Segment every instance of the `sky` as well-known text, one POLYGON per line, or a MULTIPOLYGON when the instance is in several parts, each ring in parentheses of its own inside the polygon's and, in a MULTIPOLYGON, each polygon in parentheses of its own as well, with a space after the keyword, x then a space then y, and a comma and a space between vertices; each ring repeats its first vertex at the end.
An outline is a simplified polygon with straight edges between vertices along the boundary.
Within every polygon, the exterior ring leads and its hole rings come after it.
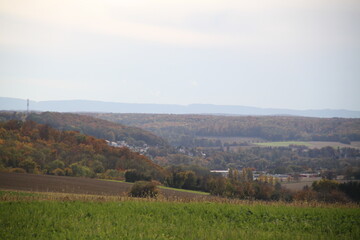
POLYGON ((354 0, 216 0, 70 0, 0 0, 0 96, 36 100, 34 101, 79 99, 131 103, 196 104, 238 105, 271 108, 306 109, 337 109, 360 110, 360 0, 354 0))

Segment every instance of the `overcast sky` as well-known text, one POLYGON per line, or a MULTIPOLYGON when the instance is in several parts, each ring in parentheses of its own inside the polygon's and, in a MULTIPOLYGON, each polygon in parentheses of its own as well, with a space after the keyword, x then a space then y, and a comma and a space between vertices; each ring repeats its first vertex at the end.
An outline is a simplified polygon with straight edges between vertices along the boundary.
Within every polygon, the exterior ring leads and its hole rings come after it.
POLYGON ((130 0, 126 1, 116 0, 0 0, 0 97, 29 98, 36 101, 47 100, 81 99, 133 103, 158 103, 185 104, 198 103, 298 109, 339 109, 360 110, 360 0, 189 0, 130 0))

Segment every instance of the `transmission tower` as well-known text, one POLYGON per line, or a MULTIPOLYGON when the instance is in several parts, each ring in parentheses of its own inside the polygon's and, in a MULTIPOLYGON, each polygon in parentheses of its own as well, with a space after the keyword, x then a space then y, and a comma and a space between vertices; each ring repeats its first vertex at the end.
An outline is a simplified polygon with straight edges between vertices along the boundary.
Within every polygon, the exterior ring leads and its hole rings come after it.
POLYGON ((27 117, 29 114, 29 99, 27 99, 27 117))

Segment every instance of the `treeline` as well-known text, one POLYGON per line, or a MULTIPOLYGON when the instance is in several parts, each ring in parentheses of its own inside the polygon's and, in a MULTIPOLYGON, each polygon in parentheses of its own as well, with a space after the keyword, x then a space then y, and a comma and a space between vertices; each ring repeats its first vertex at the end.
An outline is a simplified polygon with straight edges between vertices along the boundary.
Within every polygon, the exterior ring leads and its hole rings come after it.
POLYGON ((307 201, 338 202, 347 202, 351 201, 358 202, 360 201, 360 182, 353 182, 339 183, 336 181, 324 178, 318 181, 313 182, 312 187, 306 187, 300 191, 291 191, 282 187, 280 183, 271 181, 254 181, 252 175, 252 170, 249 168, 243 168, 241 172, 240 172, 235 169, 230 169, 228 179, 219 178, 218 180, 210 182, 212 185, 210 188, 213 195, 225 196, 226 197, 253 200, 265 200, 267 201, 272 200, 279 201, 277 200, 286 201, 307 201))
POLYGON ((360 202, 360 182, 356 181, 352 181, 343 183, 340 183, 336 181, 323 178, 322 180, 316 181, 312 183, 311 187, 306 187, 302 190, 294 193, 293 198, 300 201, 319 201, 336 203, 337 202, 350 202, 348 201, 360 202))
POLYGON ((250 167, 262 171, 267 170, 278 174, 311 171, 322 169, 334 170, 340 173, 351 167, 359 167, 360 150, 352 148, 343 148, 335 149, 330 147, 326 147, 319 149, 309 149, 305 147, 270 147, 266 148, 260 147, 255 147, 251 148, 245 148, 241 149, 236 152, 213 151, 211 150, 204 151, 208 157, 206 159, 210 168, 219 169, 236 168, 240 169, 244 167, 250 167))
POLYGON ((360 155, 360 150, 353 148, 338 148, 326 147, 318 149, 311 149, 304 146, 293 146, 289 147, 244 147, 240 148, 236 151, 225 151, 221 148, 209 149, 186 149, 187 155, 158 150, 149 151, 150 154, 153 154, 153 161, 158 164, 163 166, 176 165, 197 165, 205 167, 209 169, 224 169, 233 168, 237 169, 248 168, 253 168, 259 171, 265 171, 276 174, 294 174, 304 172, 316 172, 320 171, 330 173, 335 176, 338 175, 343 175, 348 179, 360 179, 360 167, 359 163, 360 155))
POLYGON ((126 114, 104 113, 91 113, 90 115, 99 118, 123 124, 139 127, 150 131, 166 139, 173 145, 177 146, 181 145, 190 147, 189 142, 194 142, 196 138, 207 137, 252 137, 259 138, 270 141, 286 141, 290 140, 313 141, 334 141, 348 143, 351 141, 360 141, 360 119, 326 118, 293 117, 287 116, 225 116, 203 115, 186 115, 164 114, 126 114))
POLYGON ((108 178, 115 177, 123 177, 126 169, 140 172, 149 179, 164 181, 166 174, 165 170, 161 167, 155 164, 147 157, 131 151, 127 148, 116 148, 108 146, 104 140, 85 135, 74 131, 63 131, 57 130, 47 125, 36 123, 32 121, 27 121, 12 120, 0 123, 0 168, 10 170, 8 171, 61 175, 108 178))
POLYGON ((131 127, 100 119, 89 116, 77 114, 52 112, 32 113, 26 117, 25 113, 19 112, 0 112, 0 120, 4 121, 13 119, 16 120, 30 120, 42 124, 46 124, 54 128, 61 130, 78 131, 78 132, 98 138, 105 139, 111 141, 125 141, 132 146, 142 146, 146 144, 150 146, 163 146, 167 145, 166 141, 150 132, 136 127, 131 127))
POLYGON ((347 202, 351 201, 360 202, 360 182, 351 182, 341 183, 325 178, 314 182, 311 187, 306 187, 300 191, 291 191, 281 186, 281 183, 272 178, 263 178, 259 177, 259 180, 253 180, 253 168, 244 168, 240 171, 233 168, 229 170, 228 178, 218 174, 210 173, 207 169, 192 165, 179 165, 166 168, 170 173, 164 181, 168 186, 185 189, 206 191, 213 195, 218 196, 248 200, 281 201, 312 201, 335 202, 347 202))

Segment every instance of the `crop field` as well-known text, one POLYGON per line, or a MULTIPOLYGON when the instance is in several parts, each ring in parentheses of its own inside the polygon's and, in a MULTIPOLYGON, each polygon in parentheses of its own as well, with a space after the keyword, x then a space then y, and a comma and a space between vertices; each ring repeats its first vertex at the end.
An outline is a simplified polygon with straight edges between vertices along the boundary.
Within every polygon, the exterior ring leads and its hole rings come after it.
MULTIPOLYGON (((57 192, 64 193, 87 194, 109 196, 125 196, 130 190, 132 183, 127 183, 125 182, 94 179, 87 178, 71 177, 60 176, 40 175, 30 174, 12 173, 0 172, 0 189, 16 190, 40 192, 57 192)), ((177 189, 160 186, 160 194, 169 198, 197 198, 208 197, 208 193, 201 192, 181 189, 177 189)))
POLYGON ((213 137, 200 137, 198 138, 202 138, 210 140, 220 140, 223 144, 226 143, 232 144, 233 142, 242 143, 249 142, 247 143, 261 142, 265 141, 265 140, 261 138, 251 137, 223 137, 215 136, 213 137))
POLYGON ((350 144, 345 144, 337 142, 331 142, 311 141, 286 141, 284 142, 265 142, 253 143, 257 146, 270 147, 287 147, 291 145, 295 145, 304 146, 311 148, 318 148, 329 147, 338 148, 348 147, 360 149, 360 147, 359 142, 353 142, 350 144))
POLYGON ((16 192, 1 191, 0 196, 0 239, 161 239, 360 239, 360 208, 345 205, 340 207, 328 206, 316 207, 287 205, 281 203, 269 205, 258 203, 248 204, 212 202, 206 201, 183 202, 177 201, 161 201, 149 199, 143 199, 120 198, 113 196, 102 196, 78 195, 59 193, 54 194, 46 193, 16 192))
POLYGON ((181 192, 170 189, 162 189, 159 197, 151 199, 130 198, 126 194, 131 184, 127 183, 92 179, 35 175, 28 174, 0 173, 0 189, 9 189, 0 191, 0 239, 180 239, 360 239, 360 209, 358 204, 330 204, 315 202, 294 202, 290 203, 276 202, 251 201, 220 198, 187 191, 181 192))

